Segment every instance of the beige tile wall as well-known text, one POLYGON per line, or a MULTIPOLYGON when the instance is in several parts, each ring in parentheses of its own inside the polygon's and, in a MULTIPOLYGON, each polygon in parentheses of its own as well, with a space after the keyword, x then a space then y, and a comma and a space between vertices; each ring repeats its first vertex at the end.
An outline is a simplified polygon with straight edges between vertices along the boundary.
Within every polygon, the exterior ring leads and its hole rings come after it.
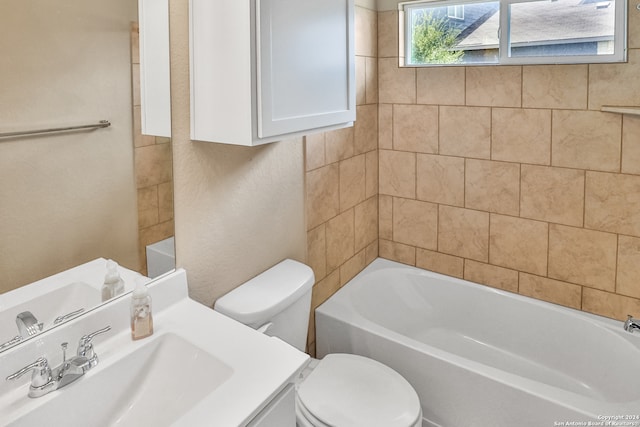
POLYGON ((171 139, 167 138, 142 135, 141 130, 139 38, 139 29, 137 23, 133 23, 131 32, 132 54, 133 108, 135 169, 138 200, 138 246, 140 263, 139 270, 142 274, 147 275, 146 246, 165 239, 174 235, 173 206, 173 183, 171 139))
POLYGON ((314 271, 316 283, 313 289, 312 308, 308 340, 308 352, 315 355, 315 327, 313 310, 378 256, 378 107, 377 12, 356 6, 356 88, 357 120, 354 127, 307 136, 305 146, 307 231, 308 262, 314 271))
POLYGON ((414 68, 397 68, 397 11, 378 13, 379 95, 379 256, 578 309, 622 320, 628 312, 640 317, 640 117, 599 112, 602 105, 640 106, 640 16, 631 3, 628 64, 414 68))

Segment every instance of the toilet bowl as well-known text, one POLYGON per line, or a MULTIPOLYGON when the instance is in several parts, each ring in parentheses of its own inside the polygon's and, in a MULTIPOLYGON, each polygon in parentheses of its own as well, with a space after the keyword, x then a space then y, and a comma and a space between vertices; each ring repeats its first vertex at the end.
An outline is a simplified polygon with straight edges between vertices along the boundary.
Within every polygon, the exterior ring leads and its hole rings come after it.
POLYGON ((301 427, 346 426, 389 427, 420 427, 422 423, 422 415, 419 398, 409 383, 398 373, 385 365, 371 359, 356 355, 346 354, 330 354, 321 360, 312 359, 303 372, 302 377, 296 385, 296 413, 297 425, 301 427))
MULTIPOLYGON (((301 427, 418 427, 422 425, 421 405, 417 394, 408 381, 395 371, 382 363, 362 356, 347 354, 329 354, 321 360, 311 359, 296 381, 296 424, 301 427)), ((314 275, 310 267, 292 260, 285 260, 218 299, 214 306, 215 310, 271 336, 275 336, 303 351, 306 344, 309 312, 311 304, 311 291, 314 281, 314 275)))

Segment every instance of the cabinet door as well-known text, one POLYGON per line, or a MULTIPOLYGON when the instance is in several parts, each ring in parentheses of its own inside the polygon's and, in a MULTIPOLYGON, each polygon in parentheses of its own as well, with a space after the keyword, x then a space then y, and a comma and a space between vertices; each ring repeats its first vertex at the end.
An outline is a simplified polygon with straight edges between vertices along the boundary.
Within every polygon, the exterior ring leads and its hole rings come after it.
POLYGON ((257 31, 256 50, 257 55, 258 113, 258 137, 263 138, 355 121, 354 0, 256 0, 257 31))
POLYGON ((168 0, 139 0, 140 60, 141 121, 143 134, 150 135, 171 137, 170 73, 169 46, 169 7, 168 0))

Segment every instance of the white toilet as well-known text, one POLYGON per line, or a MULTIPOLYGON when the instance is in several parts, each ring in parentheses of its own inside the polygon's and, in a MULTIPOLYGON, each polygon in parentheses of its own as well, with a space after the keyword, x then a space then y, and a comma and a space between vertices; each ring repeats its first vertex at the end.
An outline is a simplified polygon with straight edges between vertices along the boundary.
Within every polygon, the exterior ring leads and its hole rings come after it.
MULTIPOLYGON (((354 427, 358 426, 375 427, 420 427, 422 423, 422 411, 417 393, 402 376, 387 366, 368 358, 347 354, 331 354, 320 360, 312 359, 302 373, 296 387, 296 413, 297 425, 303 427, 354 427)), ((310 267, 292 260, 285 260, 225 295, 216 301, 214 309, 223 314, 271 336, 275 336, 304 351, 306 342, 314 276, 310 267)))

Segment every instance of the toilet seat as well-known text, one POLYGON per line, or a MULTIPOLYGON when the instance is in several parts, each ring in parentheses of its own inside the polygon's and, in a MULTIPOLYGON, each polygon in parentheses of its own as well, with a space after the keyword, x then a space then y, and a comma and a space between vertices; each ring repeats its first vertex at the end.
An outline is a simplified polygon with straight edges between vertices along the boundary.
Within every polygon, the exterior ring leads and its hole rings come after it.
POLYGON ((402 376, 387 366, 368 358, 347 354, 329 354, 319 362, 317 366, 299 386, 297 392, 297 401, 299 412, 314 426, 412 427, 421 423, 421 406, 416 392, 402 376))

